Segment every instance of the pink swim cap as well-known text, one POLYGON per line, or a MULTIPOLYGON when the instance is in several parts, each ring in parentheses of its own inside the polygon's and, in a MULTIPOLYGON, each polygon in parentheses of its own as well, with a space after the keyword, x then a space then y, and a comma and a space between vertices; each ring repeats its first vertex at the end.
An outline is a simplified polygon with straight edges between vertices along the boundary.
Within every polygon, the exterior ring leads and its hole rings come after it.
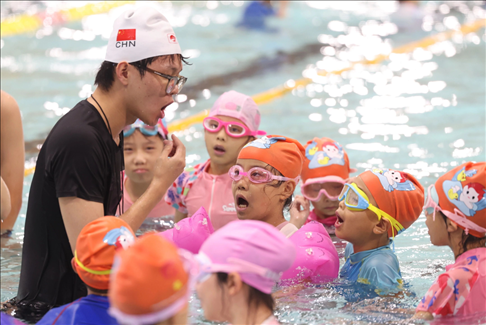
MULTIPOLYGON (((209 113, 209 117, 218 115, 232 117, 240 120, 253 132, 258 131, 261 119, 259 108, 252 98, 241 93, 232 90, 222 94, 216 101, 209 113)), ((265 132, 260 135, 266 134, 265 132)))
POLYGON ((200 249, 200 255, 198 259, 202 262, 201 271, 207 273, 223 272, 227 273, 238 272, 245 283, 265 293, 270 294, 274 285, 280 278, 282 273, 293 264, 296 254, 295 245, 274 227, 264 222, 252 220, 236 221, 229 223, 210 236, 200 249))

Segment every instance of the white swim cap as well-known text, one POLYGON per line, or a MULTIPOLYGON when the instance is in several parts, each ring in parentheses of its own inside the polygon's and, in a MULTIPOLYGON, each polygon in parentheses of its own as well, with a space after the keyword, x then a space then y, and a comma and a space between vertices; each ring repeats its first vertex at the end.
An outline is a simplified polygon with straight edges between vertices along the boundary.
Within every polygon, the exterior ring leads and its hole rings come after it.
POLYGON ((127 10, 115 20, 112 32, 108 43, 105 61, 116 63, 123 61, 131 62, 135 62, 140 60, 163 55, 181 54, 181 50, 178 41, 172 28, 165 16, 154 8, 145 6, 127 10))

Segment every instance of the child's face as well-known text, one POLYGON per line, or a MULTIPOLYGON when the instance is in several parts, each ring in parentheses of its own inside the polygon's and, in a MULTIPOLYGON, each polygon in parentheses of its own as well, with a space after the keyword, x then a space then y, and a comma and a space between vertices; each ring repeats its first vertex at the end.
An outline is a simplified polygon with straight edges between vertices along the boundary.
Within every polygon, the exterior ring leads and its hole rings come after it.
POLYGON ((196 284, 196 291, 197 295, 200 300, 202 309, 204 310, 204 316, 207 320, 223 322, 226 321, 224 314, 223 304, 226 299, 223 295, 223 291, 221 287, 218 283, 217 274, 213 273, 208 279, 203 281, 196 284))
POLYGON ((334 201, 329 199, 326 195, 321 195, 321 198, 317 201, 311 201, 311 203, 316 210, 320 211, 323 215, 328 216, 334 216, 339 206, 339 202, 338 200, 334 201))
MULTIPOLYGON (((338 217, 338 221, 336 222, 335 233, 338 238, 348 241, 355 245, 363 246, 373 237, 373 229, 379 221, 377 216, 375 213, 368 209, 360 211, 350 211, 345 205, 344 200, 339 202, 339 207, 337 211, 338 217)), ((353 181, 368 197, 372 205, 377 206, 376 202, 365 184, 358 175, 353 181)))
MULTIPOLYGON (((279 182, 275 180, 269 183, 253 184, 245 175, 238 181, 233 181, 232 186, 232 191, 234 199, 238 218, 244 220, 260 220, 264 221, 270 216, 274 214, 276 210, 282 209, 282 203, 281 201, 284 188, 283 184, 278 187, 269 186, 277 184, 279 182)), ((236 164, 243 167, 244 171, 247 172, 254 167, 261 167, 269 170, 273 169, 266 163, 258 160, 250 159, 238 159, 236 164)))
POLYGON ((156 160, 160 155, 163 148, 163 140, 158 135, 152 136, 144 136, 138 129, 132 134, 124 139, 124 148, 125 170, 127 176, 133 183, 146 183, 151 181, 153 177, 153 170, 156 160))
MULTIPOLYGON (((217 132, 209 132, 205 129, 205 141, 207 150, 211 160, 211 163, 222 166, 227 166, 231 167, 235 162, 240 151, 249 140, 249 136, 235 138, 228 135, 224 127, 223 127, 217 132)), ((216 117, 225 122, 235 122, 242 123, 239 119, 218 115, 216 117)))
POLYGON ((448 234, 446 224, 443 218, 437 210, 435 213, 435 221, 433 217, 433 213, 429 213, 425 212, 426 218, 426 225, 428 229, 428 233, 430 237, 430 240, 433 245, 440 246, 445 246, 449 244, 448 234))

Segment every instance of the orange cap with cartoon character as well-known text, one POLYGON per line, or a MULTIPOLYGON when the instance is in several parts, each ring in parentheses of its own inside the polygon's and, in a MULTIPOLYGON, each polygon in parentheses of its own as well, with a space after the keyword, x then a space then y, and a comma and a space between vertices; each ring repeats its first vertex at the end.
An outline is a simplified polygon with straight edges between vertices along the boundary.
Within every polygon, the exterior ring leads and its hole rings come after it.
POLYGON ((424 189, 420 183, 411 175, 405 172, 383 168, 374 168, 358 175, 363 181, 371 193, 377 204, 377 207, 388 214, 402 225, 404 229, 397 230, 390 226, 389 233, 389 237, 393 237, 409 227, 417 220, 421 213, 424 201, 424 189))
POLYGON ((284 177, 291 178, 295 178, 299 176, 301 172, 305 150, 303 146, 296 140, 288 137, 277 135, 269 135, 253 141, 244 146, 238 155, 238 159, 255 159, 266 163, 278 170, 284 177))
POLYGON ((440 208, 456 215, 452 217, 446 216, 457 223, 459 227, 467 231, 472 235, 479 238, 486 237, 486 231, 481 230, 486 228, 486 162, 481 162, 475 163, 471 162, 467 162, 451 170, 442 176, 436 181, 435 186, 439 199, 439 204, 440 208))
POLYGON ((84 283, 93 288, 106 291, 109 287, 109 280, 115 254, 115 251, 120 248, 125 249, 133 243, 135 238, 135 234, 129 225, 123 220, 117 217, 108 216, 97 219, 87 224, 82 230, 78 237, 76 246, 75 255, 72 261, 73 267, 84 283))
POLYGON ((347 154, 339 143, 329 138, 315 138, 308 141, 305 147, 305 156, 301 175, 303 182, 312 178, 321 178, 331 176, 338 177, 344 181, 349 178, 349 174, 357 170, 350 167, 349 159, 347 154))
POLYGON ((115 263, 110 285, 110 293, 109 298, 111 307, 109 312, 116 318, 127 323, 148 324, 156 323, 171 317, 181 310, 187 304, 192 284, 192 274, 187 265, 188 261, 181 253, 191 254, 181 250, 165 239, 155 233, 150 233, 141 237, 130 249, 120 252, 115 259, 115 263))

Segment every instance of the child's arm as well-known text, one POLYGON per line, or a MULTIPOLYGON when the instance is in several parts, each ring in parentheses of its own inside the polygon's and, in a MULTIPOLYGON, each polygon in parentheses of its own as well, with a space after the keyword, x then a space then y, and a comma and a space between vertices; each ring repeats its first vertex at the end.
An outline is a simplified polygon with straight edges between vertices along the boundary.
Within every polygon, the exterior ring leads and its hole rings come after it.
POLYGON ((188 217, 188 213, 183 213, 178 210, 175 210, 175 214, 174 221, 176 223, 188 217))

